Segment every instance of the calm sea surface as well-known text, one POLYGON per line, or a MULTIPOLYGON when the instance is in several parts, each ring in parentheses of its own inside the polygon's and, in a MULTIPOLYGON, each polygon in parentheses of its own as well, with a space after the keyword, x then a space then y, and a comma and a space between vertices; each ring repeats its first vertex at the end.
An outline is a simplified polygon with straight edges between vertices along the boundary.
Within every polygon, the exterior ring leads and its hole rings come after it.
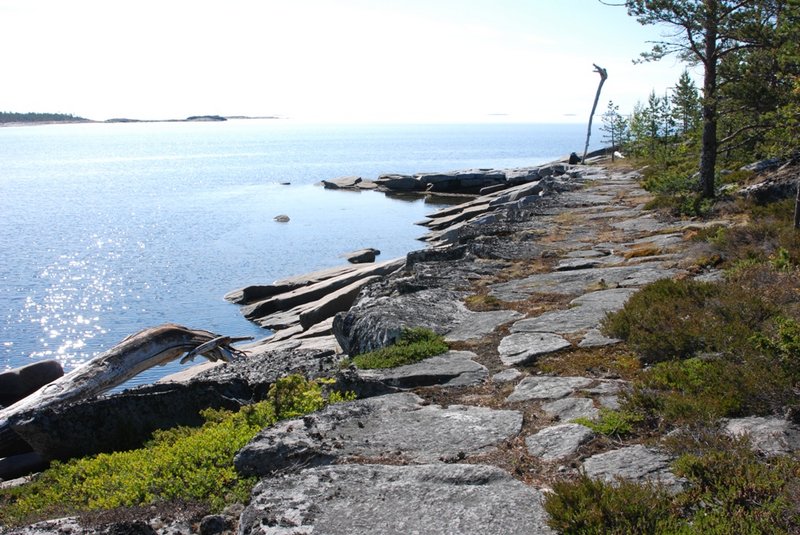
MULTIPOLYGON (((424 245, 416 240, 425 230, 412 224, 438 207, 421 201, 396 200, 377 193, 332 192, 315 185, 318 181, 351 174, 373 179, 383 173, 409 173, 481 167, 502 168, 535 165, 582 149, 585 126, 575 125, 482 124, 478 125, 313 125, 281 120, 245 120, 216 123, 155 123, 56 125, 0 128, 0 370, 54 357, 70 370, 140 329, 170 321, 223 334, 263 337, 270 333, 243 320, 237 307, 225 302, 222 295, 235 288, 342 264, 341 254, 369 246, 382 250, 380 261, 395 258, 424 245), (284 224, 272 221, 280 213, 292 219, 284 224)), ((149 382, 180 367, 176 363, 144 373, 136 382, 149 382)))

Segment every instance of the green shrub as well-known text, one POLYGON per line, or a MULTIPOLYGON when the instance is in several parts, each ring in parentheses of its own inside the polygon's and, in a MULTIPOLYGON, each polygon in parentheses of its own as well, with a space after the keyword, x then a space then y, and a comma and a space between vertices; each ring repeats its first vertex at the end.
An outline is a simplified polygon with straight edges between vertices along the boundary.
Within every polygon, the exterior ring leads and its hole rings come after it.
POLYGON ((688 480, 687 490, 676 497, 677 504, 688 511, 693 511, 692 525, 694 533, 796 533, 800 525, 800 513, 797 500, 799 491, 800 461, 787 456, 764 458, 753 451, 747 438, 734 438, 721 434, 702 433, 683 441, 678 446, 683 453, 674 463, 675 474, 688 480))
POLYGON ((553 492, 546 496, 544 507, 549 516, 548 523, 552 528, 567 535, 576 534, 648 534, 674 532, 672 528, 677 528, 680 522, 671 513, 672 506, 669 494, 663 489, 655 485, 643 485, 626 481, 620 481, 613 484, 593 479, 582 474, 577 480, 556 482, 553 486, 553 492))
POLYGON ((589 479, 584 475, 573 481, 562 481, 554 484, 552 493, 547 495, 544 506, 550 517, 548 522, 551 527, 565 534, 681 533, 702 535, 710 533, 730 534, 797 533, 800 528, 800 509, 797 504, 800 493, 800 461, 789 456, 763 458, 752 450, 748 441, 709 431, 702 431, 673 437, 668 442, 669 446, 680 455, 673 464, 675 474, 686 479, 684 491, 673 494, 656 483, 641 484, 622 480, 612 483, 589 479))
POLYGON ((424 328, 408 328, 403 330, 397 342, 390 346, 370 352, 357 355, 343 364, 347 365, 351 363, 363 369, 391 368, 414 363, 445 352, 449 349, 443 338, 432 331, 424 328))
POLYGON ((643 416, 633 411, 623 410, 619 411, 603 407, 600 410, 599 416, 595 419, 591 419, 583 417, 574 419, 573 422, 588 427, 597 433, 610 437, 619 438, 632 433, 635 425, 643 420, 643 416))
POLYGON ((603 323, 603 329, 609 335, 623 339, 647 364, 672 359, 688 358, 701 352, 721 352, 736 353, 751 347, 751 338, 776 311, 774 304, 765 299, 755 288, 748 288, 734 281, 721 284, 699 282, 689 279, 677 280, 663 279, 647 285, 630 298, 622 310, 609 314, 603 323))
MULTIPOLYGON (((241 408, 237 413, 221 410, 207 410, 202 413, 206 422, 200 429, 183 427, 155 432, 152 439, 141 449, 92 456, 63 463, 56 462, 31 483, 0 493, 0 521, 7 523, 35 515, 42 516, 52 512, 63 514, 76 511, 142 505, 160 501, 177 500, 203 502, 218 510, 226 504, 247 499, 255 480, 241 478, 233 467, 233 456, 262 429, 274 423, 280 418, 289 418, 322 408, 326 402, 321 381, 308 381, 299 375, 292 375, 278 380, 271 388, 267 400, 241 408)), ((331 393, 328 401, 352 399, 352 394, 331 393)))

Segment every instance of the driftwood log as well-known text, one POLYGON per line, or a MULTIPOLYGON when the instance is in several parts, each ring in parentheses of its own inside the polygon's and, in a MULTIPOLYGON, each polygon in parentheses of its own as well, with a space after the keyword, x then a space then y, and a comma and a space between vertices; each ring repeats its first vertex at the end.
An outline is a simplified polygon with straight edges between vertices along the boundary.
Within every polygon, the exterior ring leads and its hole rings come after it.
POLYGON ((33 411, 45 409, 59 404, 70 403, 97 396, 125 382, 143 371, 158 365, 163 365, 185 355, 182 362, 200 355, 212 361, 222 360, 228 361, 235 356, 243 356, 242 352, 234 348, 230 344, 251 338, 234 338, 216 335, 204 330, 194 330, 175 324, 166 324, 141 331, 126 338, 117 345, 78 368, 38 390, 34 393, 6 408, 0 409, 0 457, 18 453, 19 439, 13 431, 14 417, 33 411))

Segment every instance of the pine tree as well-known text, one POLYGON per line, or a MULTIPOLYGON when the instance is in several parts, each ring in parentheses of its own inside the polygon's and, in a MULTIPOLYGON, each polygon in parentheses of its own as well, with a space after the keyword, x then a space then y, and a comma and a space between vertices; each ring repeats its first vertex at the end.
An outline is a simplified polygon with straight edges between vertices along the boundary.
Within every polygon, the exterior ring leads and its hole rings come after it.
POLYGON ((613 101, 609 100, 607 108, 602 117, 602 124, 600 128, 606 134, 602 140, 610 143, 612 150, 612 163, 615 159, 615 153, 625 141, 627 137, 628 127, 628 122, 619 112, 619 106, 614 104, 613 101))
POLYGON ((690 76, 688 70, 684 70, 677 83, 672 89, 671 99, 672 103, 673 118, 678 126, 678 133, 683 136, 688 134, 696 129, 700 120, 700 113, 701 109, 699 92, 694 82, 690 76))

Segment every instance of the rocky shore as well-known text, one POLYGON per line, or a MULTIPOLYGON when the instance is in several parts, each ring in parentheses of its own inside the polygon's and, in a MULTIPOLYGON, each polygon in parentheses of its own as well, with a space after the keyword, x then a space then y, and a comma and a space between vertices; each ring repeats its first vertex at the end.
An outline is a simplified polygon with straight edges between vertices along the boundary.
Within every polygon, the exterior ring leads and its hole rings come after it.
MULTIPOLYGON (((265 429, 235 457, 237 471, 260 479, 247 506, 229 509, 216 520, 190 518, 177 512, 142 511, 135 520, 94 521, 90 526, 78 518, 46 522, 7 533, 219 533, 262 534, 441 533, 509 534, 551 533, 541 502, 555 480, 582 472, 599 479, 658 480, 678 490, 684 482, 670 472, 671 457, 655 442, 610 441, 572 419, 596 417, 602 408, 619 408, 619 396, 629 385, 600 365, 594 373, 579 375, 543 373, 534 365, 543 358, 572 358, 612 351, 618 340, 605 337, 598 328, 608 312, 618 310, 639 287, 662 278, 693 277, 712 281, 720 273, 698 269, 689 235, 716 222, 669 221, 643 209, 649 195, 639 186, 637 171, 558 163, 525 170, 486 172, 479 180, 472 171, 439 176, 383 177, 376 182, 411 191, 453 191, 453 182, 480 193, 468 202, 430 215, 425 222, 427 247, 401 259, 351 266, 237 290, 227 295, 250 320, 276 331, 273 336, 242 348, 249 356, 237 362, 203 366, 163 382, 31 417, 16 428, 21 437, 52 458, 119 448, 109 437, 134 436, 129 445, 170 419, 189 424, 201 407, 235 407, 263 397, 270 384, 287 373, 335 377, 361 398, 265 429), (444 336, 452 350, 419 363, 388 370, 339 369, 343 357, 391 344, 405 327, 426 327, 444 336)), ((800 446, 800 427, 781 418, 745 418, 724 423, 731 434, 751 433, 755 445, 767 452, 796 451, 800 446)))

